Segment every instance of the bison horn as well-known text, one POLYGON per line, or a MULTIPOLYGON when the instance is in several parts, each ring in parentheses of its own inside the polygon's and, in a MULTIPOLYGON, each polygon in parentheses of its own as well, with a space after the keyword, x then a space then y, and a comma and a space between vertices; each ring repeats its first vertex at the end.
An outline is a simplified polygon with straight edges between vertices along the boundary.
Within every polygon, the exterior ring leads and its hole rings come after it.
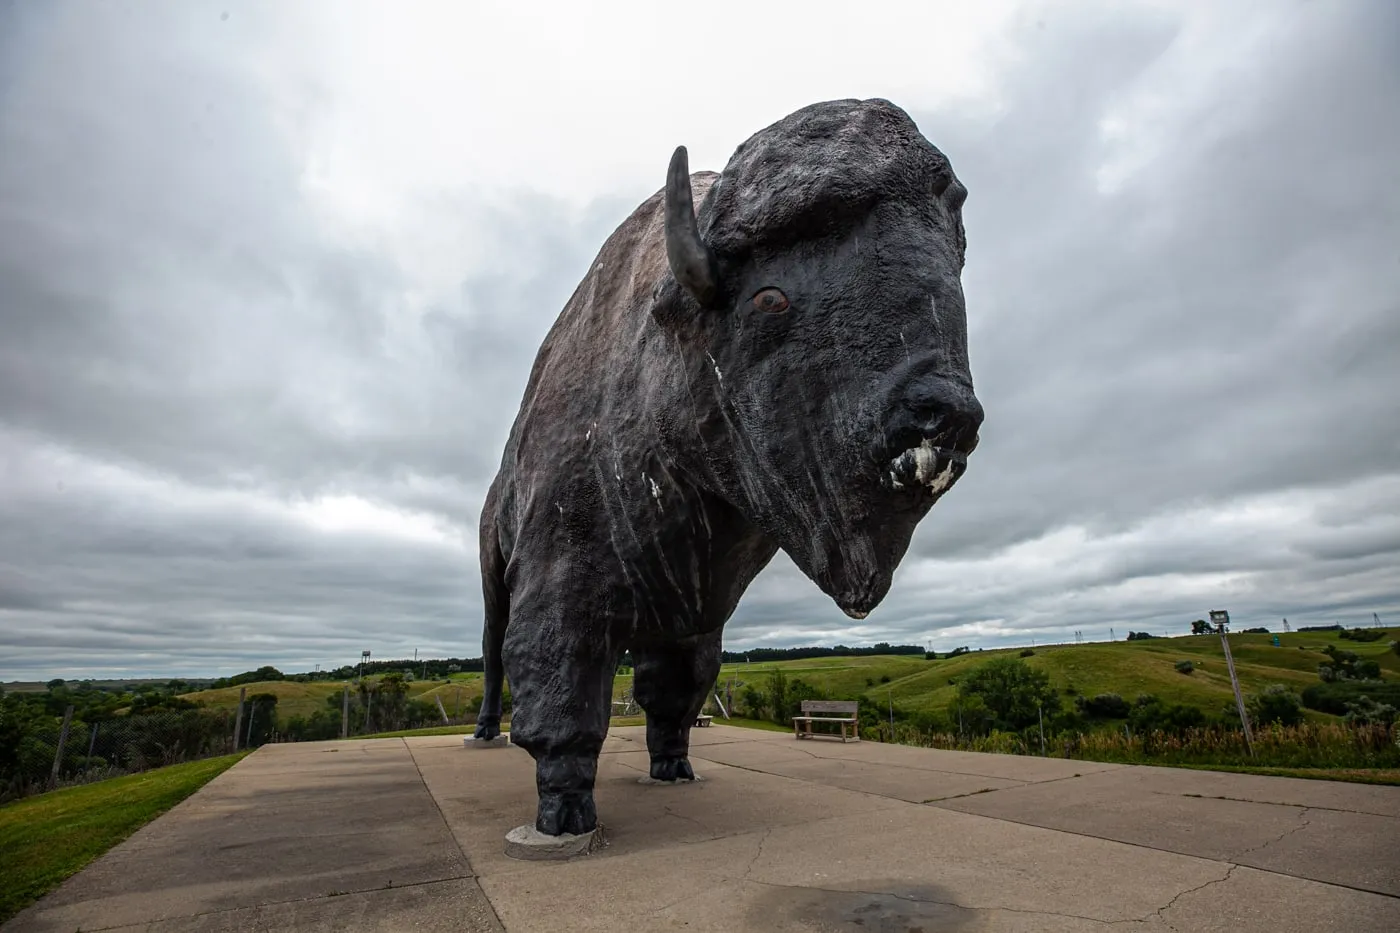
POLYGON ((665 198, 665 228, 667 255, 670 268, 677 281, 705 308, 713 307, 720 295, 718 265, 714 255, 700 235, 694 209, 686 147, 680 146, 675 150, 669 166, 665 198))

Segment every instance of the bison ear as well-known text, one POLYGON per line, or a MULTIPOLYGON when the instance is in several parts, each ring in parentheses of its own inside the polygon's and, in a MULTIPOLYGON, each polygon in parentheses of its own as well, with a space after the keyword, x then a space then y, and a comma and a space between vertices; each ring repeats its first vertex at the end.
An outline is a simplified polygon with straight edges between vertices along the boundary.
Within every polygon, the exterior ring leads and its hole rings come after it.
POLYGON ((676 281, 706 309, 715 308, 721 300, 718 264, 714 254, 700 235, 694 209, 686 147, 680 146, 675 150, 669 166, 665 196, 665 234, 668 262, 676 281))

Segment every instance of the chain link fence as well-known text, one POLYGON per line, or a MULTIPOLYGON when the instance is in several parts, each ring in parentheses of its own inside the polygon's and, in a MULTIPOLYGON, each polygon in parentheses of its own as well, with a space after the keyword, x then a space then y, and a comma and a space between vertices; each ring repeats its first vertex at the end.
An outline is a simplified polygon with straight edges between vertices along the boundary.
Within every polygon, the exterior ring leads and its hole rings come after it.
POLYGON ((23 736, 0 770, 0 803, 59 787, 90 782, 178 763, 226 754, 235 750, 234 728, 238 718, 235 712, 205 709, 157 712, 89 722, 73 717, 70 706, 62 724, 50 730, 35 730, 23 736))

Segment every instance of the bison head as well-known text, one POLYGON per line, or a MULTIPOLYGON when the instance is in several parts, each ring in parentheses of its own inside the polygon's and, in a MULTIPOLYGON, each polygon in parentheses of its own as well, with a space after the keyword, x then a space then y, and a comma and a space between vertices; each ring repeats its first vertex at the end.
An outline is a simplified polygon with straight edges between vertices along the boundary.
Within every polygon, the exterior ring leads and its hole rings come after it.
POLYGON ((706 189, 696 211, 685 148, 675 150, 664 195, 666 249, 670 272, 655 288, 651 307, 673 360, 680 360, 658 428, 669 458, 770 536, 848 615, 860 619, 883 600, 918 522, 963 474, 983 419, 969 370, 964 299, 960 281, 966 243, 960 210, 967 193, 942 153, 927 141, 904 111, 884 100, 843 100, 811 105, 754 135, 738 148, 721 174, 695 176, 706 189))

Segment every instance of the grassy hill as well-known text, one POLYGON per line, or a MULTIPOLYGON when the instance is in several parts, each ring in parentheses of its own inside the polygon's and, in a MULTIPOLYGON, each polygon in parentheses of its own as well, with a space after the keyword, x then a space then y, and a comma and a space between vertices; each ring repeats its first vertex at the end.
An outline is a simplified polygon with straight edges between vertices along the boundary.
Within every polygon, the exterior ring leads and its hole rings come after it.
MULTIPOLYGON (((1114 692, 1130 701, 1143 692, 1154 694, 1168 702, 1194 705, 1214 716, 1234 700, 1218 635, 1200 635, 1118 642, 1040 646, 1024 661, 1047 674, 1061 694, 1090 696, 1114 692), (1196 670, 1187 676, 1174 669, 1179 660, 1190 660, 1196 670)), ((770 671, 780 667, 790 680, 801 679, 831 697, 867 697, 882 702, 891 696, 896 706, 908 712, 943 711, 954 697, 956 679, 997 655, 1020 655, 1021 648, 975 651, 950 659, 927 660, 912 656, 837 657, 792 661, 726 664, 722 668, 720 683, 734 681, 736 697, 745 683, 765 689, 770 671)), ((1271 645, 1272 634, 1233 634, 1229 636, 1238 675, 1247 694, 1279 682, 1299 692, 1318 681, 1317 666, 1329 660, 1321 650, 1329 644, 1378 661, 1388 679, 1400 678, 1400 659, 1387 645, 1397 634, 1389 631, 1380 641, 1363 643, 1340 639, 1338 631, 1279 634, 1280 646, 1271 645)), ((270 692, 279 696, 278 715, 284 719, 324 709, 328 697, 340 695, 344 681, 295 682, 275 681, 247 685, 248 693, 270 692)), ((482 693, 481 673, 458 673, 447 680, 416 681, 410 685, 409 696, 429 700, 439 695, 450 715, 470 707, 482 693)), ((237 706, 239 687, 186 693, 186 698, 229 710, 237 706)), ((631 687, 631 675, 616 676, 613 695, 620 700, 631 687)), ((1331 718, 1311 712, 1314 718, 1331 718)))
MULTIPOLYGON (((1154 694, 1168 702, 1194 705, 1212 715, 1233 702, 1233 692, 1218 635, 1186 636, 1138 641, 1040 646, 1025 661, 1029 666, 1046 672, 1062 695, 1116 693, 1130 701, 1143 692, 1154 694), (1179 660, 1190 660, 1195 668, 1191 675, 1178 673, 1174 666, 1179 660)), ((953 658, 929 661, 911 657, 828 658, 802 661, 723 665, 721 681, 735 680, 737 697, 740 683, 752 683, 763 689, 770 671, 780 667, 790 680, 800 679, 833 697, 856 697, 863 694, 881 702, 892 696, 895 706, 912 713, 945 710, 956 693, 955 680, 997 655, 1019 655, 1022 648, 976 651, 953 658)), ((1376 642, 1362 643, 1340 639, 1338 632, 1279 633, 1280 647, 1271 645, 1272 634, 1230 634, 1230 643, 1242 689, 1248 694, 1279 682, 1299 692, 1318 681, 1317 666, 1330 660, 1321 650, 1329 644, 1378 661, 1388 679, 1400 675, 1400 658, 1388 648, 1393 632, 1376 642)))
MULTIPOLYGON (((269 681, 246 684, 247 694, 270 693, 278 697, 277 714, 282 721, 295 716, 309 716, 316 711, 326 709, 328 698, 340 697, 346 681, 328 681, 311 682, 269 681)), ((458 708, 466 708, 471 701, 482 694, 482 675, 478 673, 455 674, 447 684, 440 680, 416 681, 409 685, 408 697, 433 702, 434 696, 440 696, 449 714, 454 714, 458 708)), ((194 692, 182 695, 186 699, 201 703, 210 708, 236 709, 241 688, 236 686, 194 692)), ((367 676, 366 681, 374 682, 377 678, 367 676)))

